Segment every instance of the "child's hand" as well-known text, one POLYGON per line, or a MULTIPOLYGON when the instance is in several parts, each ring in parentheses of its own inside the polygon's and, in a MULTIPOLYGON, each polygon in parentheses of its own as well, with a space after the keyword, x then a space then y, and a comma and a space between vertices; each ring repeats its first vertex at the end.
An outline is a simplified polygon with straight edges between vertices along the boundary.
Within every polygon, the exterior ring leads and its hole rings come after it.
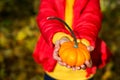
MULTIPOLYGON (((63 62, 62 61, 58 54, 60 47, 62 44, 62 43, 70 41, 69 38, 65 37, 63 37, 63 38, 57 41, 56 40, 55 47, 53 53, 53 58, 58 61, 59 64, 63 66, 66 66, 68 68, 72 68, 73 70, 86 69, 86 67, 92 67, 92 61, 90 60, 91 61, 86 61, 85 64, 78 67, 74 67, 70 66, 63 62)), ((87 48, 89 52, 90 50, 90 52, 94 50, 95 49, 91 46, 88 46, 87 48)))
POLYGON ((65 37, 61 38, 60 40, 56 41, 55 46, 53 53, 53 58, 58 61, 59 64, 65 66, 66 66, 66 64, 62 62, 62 61, 58 54, 59 52, 59 50, 61 46, 64 42, 66 42, 70 41, 69 38, 65 37))

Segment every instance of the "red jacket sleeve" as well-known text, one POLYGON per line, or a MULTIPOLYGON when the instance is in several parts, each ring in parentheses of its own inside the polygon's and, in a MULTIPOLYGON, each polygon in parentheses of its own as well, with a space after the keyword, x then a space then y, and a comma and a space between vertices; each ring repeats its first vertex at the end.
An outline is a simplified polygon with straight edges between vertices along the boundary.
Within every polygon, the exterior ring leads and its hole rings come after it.
POLYGON ((64 9, 58 5, 60 4, 56 5, 52 4, 56 1, 52 0, 41 0, 41 2, 37 18, 37 21, 41 34, 44 38, 47 43, 51 46, 52 44, 52 39, 53 35, 57 32, 67 32, 65 33, 69 32, 65 29, 64 25, 59 22, 60 21, 54 20, 47 20, 47 17, 51 16, 55 16, 61 18, 60 16, 63 15, 58 12, 64 13, 62 11, 65 11, 63 10, 62 9, 64 9), (59 8, 56 8, 56 6, 59 7, 59 8), (58 9, 59 9, 58 11, 57 9, 58 9), (61 9, 61 12, 60 10, 61 9))
POLYGON ((89 41, 91 45, 95 47, 95 43, 96 39, 98 36, 99 31, 101 26, 101 16, 102 18, 101 14, 99 0, 88 0, 88 2, 84 8, 81 12, 81 14, 80 14, 78 19, 75 20, 74 31, 80 38, 84 38, 88 40, 89 41))

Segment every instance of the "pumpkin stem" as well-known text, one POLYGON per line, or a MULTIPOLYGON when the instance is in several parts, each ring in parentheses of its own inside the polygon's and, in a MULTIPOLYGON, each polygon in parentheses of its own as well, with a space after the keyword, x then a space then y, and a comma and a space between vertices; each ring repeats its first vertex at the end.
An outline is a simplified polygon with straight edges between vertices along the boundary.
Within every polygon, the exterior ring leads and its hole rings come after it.
POLYGON ((67 23, 63 20, 57 17, 53 16, 49 17, 46 18, 49 20, 55 20, 53 19, 60 21, 61 22, 67 27, 71 34, 74 40, 74 48, 78 48, 78 45, 76 37, 74 33, 67 23))

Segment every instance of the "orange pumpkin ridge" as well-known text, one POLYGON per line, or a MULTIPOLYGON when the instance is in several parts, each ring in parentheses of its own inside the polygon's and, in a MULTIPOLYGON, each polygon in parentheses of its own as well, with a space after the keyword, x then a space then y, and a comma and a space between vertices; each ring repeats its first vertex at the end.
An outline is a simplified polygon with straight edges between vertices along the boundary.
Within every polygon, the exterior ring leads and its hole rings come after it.
POLYGON ((82 50, 83 49, 84 49, 83 53, 86 58, 86 60, 90 60, 90 53, 87 49, 85 45, 80 46, 82 50))
POLYGON ((74 53, 75 49, 74 51, 74 48, 71 48, 71 51, 68 50, 69 53, 68 54, 66 63, 71 66, 75 66, 76 62, 77 54, 74 53))
POLYGON ((80 49, 78 49, 78 56, 76 66, 80 66, 80 65, 84 64, 85 58, 83 57, 86 57, 82 54, 80 49))

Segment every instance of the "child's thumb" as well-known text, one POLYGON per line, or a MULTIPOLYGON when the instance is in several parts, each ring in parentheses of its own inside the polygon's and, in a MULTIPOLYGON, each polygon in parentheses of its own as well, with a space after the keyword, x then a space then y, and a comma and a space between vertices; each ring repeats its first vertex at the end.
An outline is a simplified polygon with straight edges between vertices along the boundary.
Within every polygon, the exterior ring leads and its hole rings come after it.
POLYGON ((91 52, 92 51, 94 50, 94 47, 92 46, 87 46, 87 50, 91 52))

